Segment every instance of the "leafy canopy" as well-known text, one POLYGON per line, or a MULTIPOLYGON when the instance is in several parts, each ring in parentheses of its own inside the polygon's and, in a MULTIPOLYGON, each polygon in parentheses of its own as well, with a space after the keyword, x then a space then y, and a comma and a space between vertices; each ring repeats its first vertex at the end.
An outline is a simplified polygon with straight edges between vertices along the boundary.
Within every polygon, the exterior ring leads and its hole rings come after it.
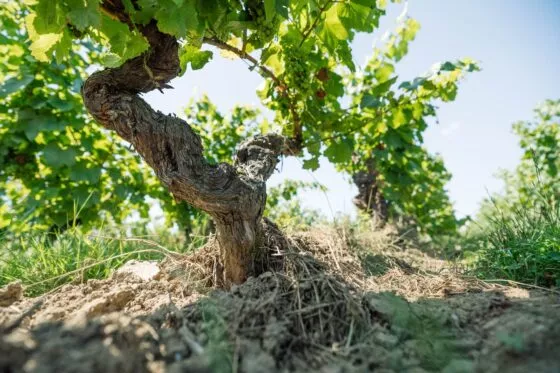
POLYGON ((342 133, 324 141, 326 148, 325 155, 341 170, 352 174, 367 167, 368 161, 373 160, 377 174, 377 182, 385 199, 390 202, 393 212, 401 216, 413 218, 421 229, 430 234, 453 233, 461 222, 455 218, 453 208, 445 187, 451 176, 440 157, 431 155, 423 146, 423 134, 427 127, 429 118, 437 116, 437 103, 453 101, 457 94, 459 82, 470 72, 480 70, 473 60, 466 58, 451 62, 437 63, 426 73, 410 81, 399 82, 395 71, 397 63, 407 54, 409 43, 413 41, 419 29, 419 23, 411 18, 403 18, 399 23, 396 31, 388 35, 385 43, 374 51, 363 70, 345 76, 345 91, 352 104, 341 119, 342 133), (347 153, 356 155, 351 163, 340 157, 347 153))
POLYGON ((532 283, 544 286, 560 286, 560 174, 558 170, 560 166, 560 99, 546 101, 536 108, 534 120, 520 121, 513 125, 514 132, 518 135, 523 153, 522 158, 514 171, 503 171, 501 176, 505 183, 505 191, 501 194, 496 194, 482 204, 476 223, 470 226, 470 233, 474 238, 481 237, 477 242, 474 271, 476 275, 488 278, 505 278, 525 283, 532 283))
MULTIPOLYGON (((61 62, 53 61, 41 62, 31 55, 28 35, 20 21, 27 11, 15 2, 0 9, 0 23, 3 31, 0 55, 5 62, 0 68, 0 137, 0 229, 8 228, 12 234, 31 230, 63 229, 68 224, 80 223, 86 229, 105 223, 121 223, 134 212, 147 219, 151 205, 155 202, 161 204, 169 225, 176 223, 182 230, 197 233, 206 226, 207 221, 201 212, 183 203, 175 201, 161 185, 146 165, 128 149, 128 145, 92 121, 85 111, 80 94, 80 88, 86 76, 86 67, 100 63, 100 49, 86 41, 76 44, 68 58, 61 62)), ((185 112, 189 122, 201 134, 208 159, 214 162, 231 161, 237 142, 270 124, 258 119, 258 110, 236 106, 228 116, 221 115, 206 96, 195 103, 191 102, 185 112)), ((272 198, 267 202, 270 211, 280 203, 292 198, 294 193, 281 193, 293 184, 289 183, 272 192, 283 194, 285 198, 272 198)))
MULTIPOLYGON (((372 33, 378 26, 379 19, 385 12, 385 1, 377 0, 242 0, 50 0, 27 0, 33 10, 26 18, 33 56, 40 61, 63 60, 72 56, 73 38, 89 37, 109 50, 101 59, 106 66, 116 66, 147 51, 148 44, 141 32, 142 26, 155 21, 160 31, 173 35, 182 43, 180 58, 183 71, 202 68, 213 58, 213 52, 206 49, 205 44, 217 47, 225 53, 245 59, 265 79, 258 93, 264 105, 274 112, 273 127, 290 137, 304 150, 304 167, 312 170, 318 168, 320 156, 324 156, 341 170, 351 174, 365 167, 365 159, 374 158, 379 172, 383 194, 400 214, 412 216, 426 232, 453 231, 457 223, 444 186, 450 176, 440 159, 429 154, 422 146, 422 134, 427 125, 426 118, 436 115, 436 101, 454 101, 460 79, 468 72, 479 69, 474 61, 466 59, 438 64, 428 74, 401 83, 395 73, 395 65, 407 54, 409 45, 419 29, 418 22, 410 18, 402 18, 395 32, 388 37, 383 48, 376 49, 363 71, 358 71, 352 56, 351 43, 358 32, 372 33)), ((209 136, 215 141, 232 140, 250 133, 226 133, 214 127, 209 136)))
POLYGON ((86 41, 73 44, 73 52, 62 62, 53 61, 41 62, 31 55, 28 36, 20 21, 26 10, 16 2, 2 5, 0 12, 1 39, 0 58, 4 62, 0 67, 0 139, 0 229, 9 227, 12 232, 34 229, 62 229, 65 225, 74 223, 76 214, 85 227, 100 220, 120 222, 134 211, 146 217, 150 208, 144 197, 152 195, 162 188, 150 171, 143 166, 139 157, 130 152, 124 143, 91 121, 84 109, 80 93, 80 88, 86 76, 85 70, 89 66, 99 62, 99 49, 86 41))
POLYGON ((344 95, 341 76, 334 69, 354 71, 355 66, 351 53, 350 43, 357 32, 371 32, 377 27, 379 18, 384 12, 375 0, 331 1, 245 0, 212 0, 208 1, 192 0, 117 0, 101 2, 97 0, 30 0, 33 12, 27 16, 26 23, 32 43, 31 49, 35 58, 46 61, 54 57, 60 61, 68 56, 75 36, 88 36, 109 49, 102 62, 109 66, 115 66, 146 51, 149 46, 139 29, 153 19, 161 31, 172 35, 183 41, 180 58, 185 71, 189 66, 194 69, 201 68, 211 59, 212 52, 200 49, 205 44, 213 45, 252 61, 254 67, 267 79, 261 95, 269 107, 276 111, 276 119, 285 133, 301 142, 317 135, 317 122, 332 121, 332 112, 340 109, 339 99, 344 95), (260 58, 251 57, 254 51, 260 58))
POLYGON ((491 199, 484 202, 481 208, 481 218, 493 210, 495 205, 506 211, 527 207, 538 208, 560 203, 560 99, 547 100, 538 106, 534 111, 534 120, 520 121, 513 124, 513 131, 519 138, 519 144, 523 152, 520 162, 514 171, 502 171, 499 175, 505 183, 505 190, 503 194, 494 195, 491 199))

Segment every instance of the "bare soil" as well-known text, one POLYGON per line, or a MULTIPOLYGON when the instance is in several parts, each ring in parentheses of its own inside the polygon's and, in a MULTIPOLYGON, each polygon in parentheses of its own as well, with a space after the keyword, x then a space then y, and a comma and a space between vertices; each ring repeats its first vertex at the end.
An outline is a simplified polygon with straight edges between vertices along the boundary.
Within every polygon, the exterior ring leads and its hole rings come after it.
POLYGON ((316 231, 290 237, 286 242, 268 242, 268 248, 284 263, 277 271, 265 273, 227 291, 212 288, 212 245, 189 257, 171 257, 155 267, 149 263, 133 264, 105 280, 91 280, 84 284, 67 285, 39 298, 23 298, 21 285, 15 284, 0 290, 0 372, 251 372, 408 372, 412 373, 431 372, 460 373, 475 372, 560 372, 560 296, 552 291, 532 290, 486 283, 456 274, 446 262, 430 258, 417 250, 397 248, 389 234, 349 238, 344 232, 316 231))

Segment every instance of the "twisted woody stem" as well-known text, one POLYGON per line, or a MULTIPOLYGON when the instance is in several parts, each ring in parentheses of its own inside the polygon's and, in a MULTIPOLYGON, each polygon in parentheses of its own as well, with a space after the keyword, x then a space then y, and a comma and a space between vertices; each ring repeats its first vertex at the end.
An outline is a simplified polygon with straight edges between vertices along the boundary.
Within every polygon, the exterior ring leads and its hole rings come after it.
POLYGON ((200 138, 185 121, 175 116, 167 115, 153 109, 140 97, 141 93, 169 87, 168 83, 177 76, 180 70, 177 39, 159 31, 154 23, 139 28, 150 44, 150 49, 142 55, 128 61, 118 68, 109 68, 92 74, 85 83, 82 92, 86 108, 99 124, 115 132, 126 141, 130 142, 176 199, 185 201, 211 215, 215 221, 223 268, 225 285, 243 282, 252 272, 252 262, 260 245, 262 233, 261 221, 266 199, 266 181, 274 171, 279 155, 287 153, 290 146, 281 135, 258 136, 248 140, 239 147, 234 165, 224 163, 216 165, 209 164, 204 157, 200 138))

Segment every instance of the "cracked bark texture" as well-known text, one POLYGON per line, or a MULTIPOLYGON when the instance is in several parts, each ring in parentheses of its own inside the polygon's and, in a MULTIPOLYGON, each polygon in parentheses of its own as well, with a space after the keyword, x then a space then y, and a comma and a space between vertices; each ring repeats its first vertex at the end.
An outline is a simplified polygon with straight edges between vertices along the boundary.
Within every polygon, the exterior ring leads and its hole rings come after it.
POLYGON ((358 189, 358 195, 355 196, 353 202, 359 209, 371 215, 376 221, 378 225, 383 226, 388 221, 389 215, 389 207, 388 203, 384 198, 377 179, 378 173, 375 168, 375 163, 373 159, 369 159, 367 162, 367 171, 361 171, 353 175, 353 180, 358 189))
POLYGON ((210 214, 214 218, 223 268, 224 284, 241 283, 254 272, 253 259, 259 255, 258 250, 263 235, 262 216, 266 199, 266 181, 274 171, 279 155, 288 151, 288 142, 280 135, 257 136, 248 140, 239 147, 234 165, 224 163, 216 165, 209 164, 203 156, 203 148, 199 137, 184 120, 172 115, 166 115, 153 109, 139 95, 155 89, 169 88, 168 84, 180 71, 177 40, 173 37, 159 32, 154 22, 140 29, 150 44, 150 49, 143 55, 128 61, 118 68, 109 68, 92 74, 85 83, 82 92, 86 108, 95 119, 106 128, 114 131, 133 145, 135 149, 154 170, 157 176, 173 195, 210 214))

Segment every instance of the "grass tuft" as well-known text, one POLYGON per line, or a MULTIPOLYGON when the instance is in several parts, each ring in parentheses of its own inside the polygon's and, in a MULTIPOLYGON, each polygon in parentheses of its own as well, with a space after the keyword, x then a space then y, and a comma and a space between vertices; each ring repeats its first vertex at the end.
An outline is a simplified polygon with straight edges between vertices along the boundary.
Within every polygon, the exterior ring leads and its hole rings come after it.
POLYGON ((522 205, 506 207, 500 207, 495 202, 493 215, 487 216, 488 222, 480 248, 477 253, 474 268, 475 275, 482 278, 502 278, 514 281, 549 287, 560 287, 560 204, 556 197, 549 194, 539 196, 539 201, 533 201, 532 206, 522 205))
POLYGON ((171 251, 156 243, 146 239, 136 238, 120 239, 86 235, 76 227, 56 236, 54 241, 50 235, 28 235, 14 239, 0 238, 0 287, 19 279, 26 288, 26 295, 33 296, 42 294, 67 283, 85 282, 90 279, 102 279, 107 277, 117 268, 129 260, 160 260, 171 253, 188 251, 193 248, 176 245, 171 251))

